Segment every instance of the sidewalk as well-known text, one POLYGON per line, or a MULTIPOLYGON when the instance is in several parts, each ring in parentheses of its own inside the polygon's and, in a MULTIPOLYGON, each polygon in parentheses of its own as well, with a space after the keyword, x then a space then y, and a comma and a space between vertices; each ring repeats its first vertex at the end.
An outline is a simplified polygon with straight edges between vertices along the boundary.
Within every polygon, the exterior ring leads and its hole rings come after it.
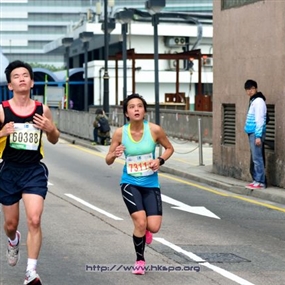
MULTIPOLYGON (((174 148, 175 152, 167 162, 160 168, 161 172, 167 173, 193 180, 202 183, 204 183, 210 186, 229 191, 234 193, 258 198, 260 199, 278 203, 285 204, 285 189, 271 186, 263 190, 250 190, 245 188, 245 185, 249 183, 244 181, 212 173, 212 145, 204 144, 202 148, 202 160, 199 156, 199 148, 197 143, 181 140, 174 138, 169 138, 174 148)), ((82 139, 66 134, 61 134, 61 138, 69 142, 93 149, 106 154, 110 146, 92 145, 90 141, 82 139)), ((159 153, 159 148, 157 148, 157 156, 159 153)))

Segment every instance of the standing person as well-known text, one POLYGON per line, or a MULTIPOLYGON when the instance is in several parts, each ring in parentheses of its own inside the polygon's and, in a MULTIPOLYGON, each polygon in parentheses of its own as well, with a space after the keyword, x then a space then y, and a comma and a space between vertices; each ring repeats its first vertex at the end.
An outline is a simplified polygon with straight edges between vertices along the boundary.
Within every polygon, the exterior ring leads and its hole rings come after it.
POLYGON ((5 70, 9 90, 13 91, 13 98, 7 101, 3 101, 0 107, 0 119, 1 123, 0 138, 3 140, 0 151, 3 160, 0 165, 0 202, 2 206, 4 218, 4 229, 8 238, 7 257, 9 266, 15 266, 19 259, 19 251, 21 235, 18 230, 19 218, 19 203, 22 198, 24 204, 28 229, 27 240, 27 263, 26 274, 24 284, 29 284, 38 285, 42 284, 39 276, 36 271, 37 263, 42 241, 41 218, 43 210, 44 202, 47 193, 48 177, 48 169, 42 161, 43 153, 42 135, 45 131, 48 141, 53 144, 56 144, 60 134, 53 122, 50 109, 45 105, 30 98, 30 91, 34 84, 34 77, 32 69, 29 64, 17 60, 9 64, 5 70))
POLYGON ((264 144, 266 131, 267 113, 267 109, 265 101, 266 99, 264 95, 260 92, 258 90, 257 82, 249 79, 245 82, 244 87, 246 92, 249 97, 249 106, 248 110, 245 124, 244 129, 248 135, 251 155, 250 162, 250 171, 253 181, 253 182, 247 185, 246 188, 251 189, 262 189, 266 188, 265 161, 264 148, 264 144))
POLYGON ((145 273, 145 262, 144 255, 145 243, 150 244, 152 241, 152 233, 158 232, 160 228, 162 220, 162 204, 159 180, 157 171, 172 154, 174 150, 163 129, 158 125, 145 121, 144 117, 147 111, 147 103, 139 94, 132 94, 125 99, 123 103, 123 113, 129 122, 115 131, 106 159, 106 163, 110 165, 114 163, 115 159, 124 153, 125 157, 125 163, 120 183, 123 198, 134 224, 133 241, 136 254, 136 261, 133 273, 141 275, 145 273), (155 151, 157 144, 161 144, 164 148, 164 153, 159 157, 155 157, 155 151))
POLYGON ((98 130, 97 131, 97 140, 99 137, 99 143, 103 145, 110 145, 110 132, 111 128, 110 127, 108 118, 104 111, 101 109, 97 109, 96 112, 96 116, 95 120, 93 124, 94 129, 98 130))

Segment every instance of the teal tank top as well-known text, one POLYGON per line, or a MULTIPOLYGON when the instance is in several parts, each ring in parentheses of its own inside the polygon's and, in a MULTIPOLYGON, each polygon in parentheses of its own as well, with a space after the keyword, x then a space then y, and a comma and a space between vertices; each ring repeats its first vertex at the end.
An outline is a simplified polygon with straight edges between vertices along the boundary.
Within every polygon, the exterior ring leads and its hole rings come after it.
POLYGON ((122 136, 122 143, 125 147, 124 156, 125 154, 125 164, 123 168, 123 172, 121 178, 120 184, 124 183, 144 187, 151 188, 156 187, 160 187, 158 179, 158 173, 148 169, 147 165, 147 161, 155 158, 155 153, 156 143, 153 139, 150 129, 149 123, 146 121, 144 121, 144 128, 142 138, 138 141, 133 140, 130 131, 130 124, 123 125, 122 136))

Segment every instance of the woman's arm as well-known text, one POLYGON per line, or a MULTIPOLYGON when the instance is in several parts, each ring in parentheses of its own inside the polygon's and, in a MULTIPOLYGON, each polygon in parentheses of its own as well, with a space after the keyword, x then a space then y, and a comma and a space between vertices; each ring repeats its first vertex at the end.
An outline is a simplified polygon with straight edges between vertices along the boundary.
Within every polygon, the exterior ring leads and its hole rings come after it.
POLYGON ((122 155, 125 148, 124 147, 121 143, 122 137, 122 127, 117 129, 116 130, 112 137, 111 146, 110 144, 109 150, 105 158, 107 165, 109 165, 113 164, 116 158, 121 156, 122 155))
POLYGON ((160 157, 166 161, 166 160, 170 158, 174 151, 174 149, 172 145, 166 135, 163 129, 158 125, 151 123, 150 122, 150 126, 153 137, 157 143, 158 143, 163 146, 164 150, 164 151, 160 157))

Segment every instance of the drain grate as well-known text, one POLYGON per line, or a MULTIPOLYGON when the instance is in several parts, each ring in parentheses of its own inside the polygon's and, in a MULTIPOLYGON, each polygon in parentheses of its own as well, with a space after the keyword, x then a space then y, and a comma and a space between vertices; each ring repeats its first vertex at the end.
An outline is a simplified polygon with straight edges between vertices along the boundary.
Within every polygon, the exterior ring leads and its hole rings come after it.
MULTIPOLYGON (((199 257, 207 262, 212 263, 235 263, 250 262, 252 261, 232 253, 222 252, 194 252, 193 250, 193 246, 182 245, 178 245, 180 246, 187 251, 192 252, 199 257)), ((150 247, 153 249, 169 258, 178 263, 185 264, 191 262, 196 262, 191 259, 187 256, 182 253, 175 251, 170 248, 163 246, 165 245, 154 244, 150 247)), ((211 249, 217 251, 222 249, 215 248, 217 249, 211 249)), ((204 250, 200 246, 198 250, 204 250)))
POLYGON ((251 262, 250 260, 246 259, 234 254, 230 253, 194 253, 197 255, 208 262, 213 263, 236 263, 247 262, 251 262))

